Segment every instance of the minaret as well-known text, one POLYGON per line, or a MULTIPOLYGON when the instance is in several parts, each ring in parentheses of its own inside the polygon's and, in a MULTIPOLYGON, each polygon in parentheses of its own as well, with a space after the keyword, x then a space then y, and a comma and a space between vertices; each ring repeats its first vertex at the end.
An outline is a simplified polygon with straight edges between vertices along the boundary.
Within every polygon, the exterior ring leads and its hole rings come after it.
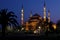
MULTIPOLYGON (((48 23, 50 23, 50 10, 48 10, 48 23)), ((50 31, 49 26, 48 24, 48 31, 50 31)))
POLYGON ((30 17, 32 17, 32 10, 30 13, 30 17))
POLYGON ((46 9, 45 0, 44 2, 44 9, 43 7, 44 11, 44 21, 46 21, 46 9))
POLYGON ((25 24, 24 23, 24 11, 23 6, 22 4, 21 16, 21 25, 25 24))
POLYGON ((50 10, 48 10, 48 23, 50 23, 50 10))

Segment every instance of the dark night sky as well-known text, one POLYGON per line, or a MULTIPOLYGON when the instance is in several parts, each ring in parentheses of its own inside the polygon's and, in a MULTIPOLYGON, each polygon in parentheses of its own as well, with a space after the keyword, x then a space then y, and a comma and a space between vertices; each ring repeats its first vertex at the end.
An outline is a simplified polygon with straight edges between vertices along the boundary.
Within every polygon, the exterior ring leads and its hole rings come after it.
MULTIPOLYGON (((19 23, 20 21, 20 16, 22 7, 22 3, 24 7, 24 17, 25 19, 23 20, 27 20, 29 16, 31 10, 32 12, 32 14, 38 13, 39 15, 43 17, 43 12, 44 0, 0 0, 0 9, 4 9, 4 8, 9 10, 10 11, 16 12, 14 13, 19 17, 17 19, 19 23)), ((51 14, 51 20, 54 22, 58 22, 56 21, 60 19, 60 0, 45 0, 46 4, 46 8, 47 10, 46 11, 50 10, 51 14)))

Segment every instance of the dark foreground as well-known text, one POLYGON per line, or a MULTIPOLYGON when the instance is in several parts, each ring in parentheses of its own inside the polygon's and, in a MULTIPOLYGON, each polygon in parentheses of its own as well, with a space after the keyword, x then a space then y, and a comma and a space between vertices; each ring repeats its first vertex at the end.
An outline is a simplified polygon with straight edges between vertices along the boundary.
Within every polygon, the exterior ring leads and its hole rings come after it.
MULTIPOLYGON (((47 34, 41 35, 33 34, 29 34, 17 33, 10 34, 12 33, 8 34, 7 33, 3 39, 6 40, 53 40, 51 39, 55 40, 59 40, 58 39, 60 40, 60 35, 60 34, 47 34)), ((1 36, 0 38, 1 40, 1 36)))
POLYGON ((11 39, 16 40, 53 40, 51 39, 58 40, 60 37, 58 36, 59 37, 54 37, 42 36, 17 36, 19 37, 15 36, 11 36, 3 38, 7 40, 13 40, 11 39))
POLYGON ((13 35, 15 36, 11 35, 13 36, 5 36, 5 39, 8 40, 13 40, 11 39, 16 40, 46 40, 44 39, 49 40, 53 40, 51 39, 58 40, 59 39, 60 40, 60 36, 57 36, 53 35, 55 36, 51 35, 50 36, 46 35, 42 35, 36 36, 34 35, 30 36, 32 35, 28 36, 30 35, 23 36, 19 36, 13 35))

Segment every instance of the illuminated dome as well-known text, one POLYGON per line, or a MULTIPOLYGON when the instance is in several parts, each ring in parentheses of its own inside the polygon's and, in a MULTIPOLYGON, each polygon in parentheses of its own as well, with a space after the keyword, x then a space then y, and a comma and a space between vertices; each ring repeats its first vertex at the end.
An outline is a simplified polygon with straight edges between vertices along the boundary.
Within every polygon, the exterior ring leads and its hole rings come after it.
POLYGON ((38 14, 36 12, 31 18, 30 16, 29 20, 36 19, 40 20, 41 18, 42 17, 38 14))

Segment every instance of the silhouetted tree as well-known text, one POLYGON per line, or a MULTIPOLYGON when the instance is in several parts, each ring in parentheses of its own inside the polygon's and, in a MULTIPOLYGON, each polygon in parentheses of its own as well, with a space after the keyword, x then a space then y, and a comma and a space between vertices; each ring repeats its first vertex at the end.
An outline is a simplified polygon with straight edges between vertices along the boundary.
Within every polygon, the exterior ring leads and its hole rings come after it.
POLYGON ((58 20, 57 23, 57 27, 60 27, 60 20, 58 20))
POLYGON ((13 14, 15 13, 11 11, 9 12, 7 12, 7 9, 2 9, 0 12, 0 23, 2 26, 2 32, 3 34, 1 35, 5 36, 5 29, 7 25, 9 25, 13 24, 15 26, 19 25, 18 24, 15 18, 17 18, 17 16, 13 14))
POLYGON ((53 22, 51 21, 49 24, 49 28, 52 33, 54 30, 54 28, 52 26, 53 22))
POLYGON ((60 31, 60 20, 58 20, 57 23, 57 31, 60 31))

